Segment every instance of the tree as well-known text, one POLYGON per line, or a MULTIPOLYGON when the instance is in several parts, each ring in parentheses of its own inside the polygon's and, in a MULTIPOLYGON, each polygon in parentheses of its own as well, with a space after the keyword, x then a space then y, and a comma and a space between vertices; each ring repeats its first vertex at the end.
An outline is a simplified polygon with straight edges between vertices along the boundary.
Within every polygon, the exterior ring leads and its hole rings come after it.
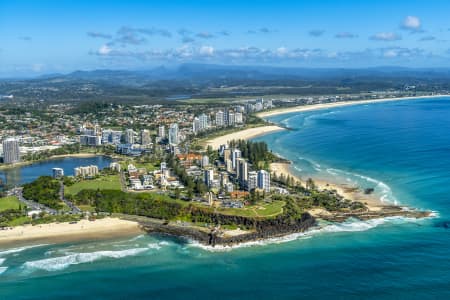
POLYGON ((306 189, 312 191, 310 190, 315 190, 316 188, 316 186, 314 182, 311 178, 308 178, 306 182, 306 189))

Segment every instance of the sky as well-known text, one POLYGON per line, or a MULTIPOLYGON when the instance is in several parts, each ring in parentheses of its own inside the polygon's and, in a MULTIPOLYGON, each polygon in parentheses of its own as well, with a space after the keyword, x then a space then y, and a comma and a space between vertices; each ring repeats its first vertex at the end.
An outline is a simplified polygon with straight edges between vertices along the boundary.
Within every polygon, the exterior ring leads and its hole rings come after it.
POLYGON ((256 0, 191 1, 187 0, 128 0, 124 1, 78 0, 0 0, 0 76, 30 76, 49 73, 65 73, 77 70, 110 69, 142 70, 160 66, 174 66, 185 63, 200 63, 234 65, 261 65, 316 68, 332 67, 347 68, 360 68, 380 66, 423 67, 450 67, 450 0, 366 0, 316 0, 312 1, 256 0))

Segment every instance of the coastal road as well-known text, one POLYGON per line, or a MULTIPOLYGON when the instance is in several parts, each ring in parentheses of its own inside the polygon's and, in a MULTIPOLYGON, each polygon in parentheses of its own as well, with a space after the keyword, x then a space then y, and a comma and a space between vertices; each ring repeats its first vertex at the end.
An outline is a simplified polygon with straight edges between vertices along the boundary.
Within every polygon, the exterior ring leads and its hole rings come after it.
POLYGON ((22 189, 21 187, 17 187, 13 189, 13 193, 16 195, 20 202, 24 203, 27 207, 34 209, 32 210, 36 210, 45 211, 46 213, 53 214, 57 214, 57 211, 48 207, 31 200, 28 200, 24 198, 22 193, 22 189))
POLYGON ((70 201, 65 198, 64 195, 64 186, 63 182, 60 182, 60 200, 66 204, 71 210, 71 213, 76 214, 78 214, 82 212, 81 209, 80 209, 76 206, 70 201))

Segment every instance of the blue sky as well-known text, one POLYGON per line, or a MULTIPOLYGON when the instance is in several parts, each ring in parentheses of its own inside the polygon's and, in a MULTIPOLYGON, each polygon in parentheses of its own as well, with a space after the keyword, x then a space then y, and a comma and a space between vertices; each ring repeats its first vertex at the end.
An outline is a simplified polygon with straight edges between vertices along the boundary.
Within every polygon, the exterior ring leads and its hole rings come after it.
POLYGON ((116 69, 145 69, 162 65, 171 66, 188 62, 245 65, 264 65, 310 67, 347 67, 351 68, 379 66, 436 67, 450 67, 450 22, 448 16, 450 9, 450 0, 342 1, 337 0, 293 1, 237 1, 233 0, 221 1, 150 1, 129 0, 125 1, 43 0, 36 1, 0 0, 0 76, 32 75, 36 74, 105 68, 116 69))

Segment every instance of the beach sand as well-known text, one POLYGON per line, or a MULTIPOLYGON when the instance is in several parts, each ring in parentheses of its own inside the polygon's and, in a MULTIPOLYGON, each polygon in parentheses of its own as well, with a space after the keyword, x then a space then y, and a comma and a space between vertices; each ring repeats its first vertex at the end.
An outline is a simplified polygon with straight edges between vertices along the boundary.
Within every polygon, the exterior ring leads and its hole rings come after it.
POLYGON ((118 237, 139 234, 141 230, 138 223, 116 218, 106 218, 93 221, 85 220, 78 221, 76 224, 64 223, 54 223, 31 226, 33 225, 18 226, 11 229, 4 230, 0 230, 0 245, 16 244, 34 242, 48 242, 52 243, 82 240, 89 240, 118 237))
POLYGON ((213 149, 218 149, 220 145, 227 144, 228 141, 235 140, 246 140, 267 134, 283 130, 286 130, 280 126, 270 125, 268 126, 264 126, 251 128, 240 131, 235 132, 225 135, 210 139, 206 141, 205 146, 212 146, 213 149))
POLYGON ((399 101, 414 100, 432 98, 447 96, 449 95, 431 95, 429 96, 408 97, 392 98, 376 99, 370 100, 348 101, 344 101, 331 103, 319 104, 305 105, 283 108, 276 109, 274 110, 261 112, 257 114, 258 117, 263 118, 283 114, 297 112, 303 112, 324 109, 364 104, 377 103, 386 102, 399 101))
MULTIPOLYGON (((382 202, 373 195, 367 195, 362 191, 355 186, 354 187, 343 184, 337 184, 324 181, 316 178, 312 178, 314 182, 319 190, 336 190, 337 193, 347 199, 354 201, 358 201, 363 203, 372 211, 378 211, 384 206, 389 205, 382 202)), ((277 176, 283 175, 292 177, 303 185, 307 179, 307 178, 302 179, 295 175, 290 168, 290 163, 272 163, 270 166, 271 172, 277 174, 277 176)), ((315 209, 309 212, 314 214, 318 213, 324 214, 322 210, 315 209)))

